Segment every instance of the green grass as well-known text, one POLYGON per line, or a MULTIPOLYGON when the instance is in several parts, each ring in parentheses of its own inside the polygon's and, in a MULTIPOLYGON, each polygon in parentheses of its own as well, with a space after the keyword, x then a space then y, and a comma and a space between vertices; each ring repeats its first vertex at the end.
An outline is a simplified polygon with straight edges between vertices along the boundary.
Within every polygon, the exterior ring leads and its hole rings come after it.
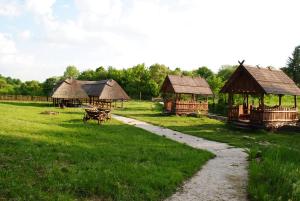
POLYGON ((208 139, 227 143, 233 146, 247 148, 249 151, 249 181, 248 190, 250 199, 260 201, 287 200, 296 201, 300 200, 300 133, 286 132, 282 132, 272 133, 260 130, 256 131, 240 131, 232 128, 222 122, 204 117, 196 118, 197 117, 173 116, 165 116, 161 114, 162 109, 160 105, 150 102, 143 102, 131 101, 126 104, 124 109, 116 110, 114 113, 134 118, 179 131, 188 134, 202 137, 208 139))
POLYGON ((84 110, 79 108, 71 109, 62 109, 48 108, 48 104, 34 103, 21 103, 12 102, 0 104, 0 200, 131 200, 161 200, 172 194, 182 182, 199 170, 206 161, 214 156, 211 153, 195 149, 149 133, 141 129, 126 125, 114 120, 98 126, 95 121, 83 124, 82 119, 84 110), (44 115, 39 113, 46 110, 58 111, 59 115, 44 115))

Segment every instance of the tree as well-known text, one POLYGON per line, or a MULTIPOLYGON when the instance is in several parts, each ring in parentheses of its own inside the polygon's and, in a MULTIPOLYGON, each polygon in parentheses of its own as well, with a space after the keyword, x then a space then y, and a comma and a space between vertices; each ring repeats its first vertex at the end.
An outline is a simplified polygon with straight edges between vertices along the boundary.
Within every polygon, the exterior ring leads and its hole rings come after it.
POLYGON ((95 72, 96 79, 98 80, 102 80, 107 79, 107 72, 103 66, 101 66, 97 68, 95 72))
POLYGON ((48 96, 52 93, 54 88, 58 83, 60 79, 60 77, 49 77, 51 78, 47 78, 42 84, 42 90, 44 95, 48 96))
POLYGON ((300 45, 296 47, 295 46, 294 52, 293 50, 292 56, 288 58, 287 67, 282 68, 283 71, 289 76, 293 79, 296 84, 300 85, 300 45))
POLYGON ((42 86, 38 81, 32 80, 34 81, 27 81, 24 83, 22 83, 20 88, 22 96, 23 95, 40 96, 43 94, 42 86))
POLYGON ((82 71, 78 77, 77 78, 77 79, 82 80, 97 80, 96 76, 96 72, 94 70, 88 69, 89 70, 82 71))
POLYGON ((170 74, 175 75, 182 75, 182 72, 180 68, 178 67, 176 67, 175 70, 171 71, 170 74))
POLYGON ((0 89, 2 89, 6 87, 7 86, 7 82, 5 78, 0 78, 0 89))
POLYGON ((149 67, 149 69, 151 78, 156 82, 159 87, 161 86, 166 76, 170 73, 170 69, 166 66, 162 64, 154 64, 149 67))
POLYGON ((199 67, 195 72, 195 74, 199 75, 203 78, 206 79, 213 76, 214 74, 210 69, 205 66, 201 66, 203 67, 199 67))
POLYGON ((64 78, 72 78, 76 79, 80 74, 79 70, 74 66, 68 66, 65 71, 64 74, 64 78))
POLYGON ((223 82, 224 81, 227 81, 233 73, 236 70, 237 66, 227 65, 223 65, 217 74, 217 76, 221 78, 223 82))

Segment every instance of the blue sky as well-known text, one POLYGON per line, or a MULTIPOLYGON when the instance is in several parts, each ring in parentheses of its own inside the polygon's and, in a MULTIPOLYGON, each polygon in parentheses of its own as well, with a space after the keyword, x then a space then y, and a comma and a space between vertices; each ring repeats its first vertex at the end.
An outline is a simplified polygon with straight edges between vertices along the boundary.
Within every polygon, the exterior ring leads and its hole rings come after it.
POLYGON ((230 64, 237 64, 237 60, 245 59, 248 65, 274 66, 278 68, 284 66, 294 47, 300 44, 299 6, 298 0, 250 0, 212 0, 208 1, 200 0, 0 0, 0 74, 15 77, 24 80, 37 80, 42 81, 48 77, 62 75, 66 65, 75 65, 81 70, 111 65, 118 68, 127 68, 139 63, 150 65, 154 63, 162 63, 172 68, 179 67, 186 70, 190 70, 204 65, 216 71, 223 65, 230 64))

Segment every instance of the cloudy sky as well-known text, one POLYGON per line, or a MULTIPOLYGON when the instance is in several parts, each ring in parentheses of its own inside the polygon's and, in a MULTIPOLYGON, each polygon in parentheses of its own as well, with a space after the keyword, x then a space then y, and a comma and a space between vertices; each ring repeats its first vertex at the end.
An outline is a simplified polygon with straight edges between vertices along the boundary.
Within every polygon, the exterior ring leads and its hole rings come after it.
POLYGON ((238 60, 245 59, 247 64, 280 67, 285 65, 288 57, 296 45, 300 45, 300 30, 299 21, 300 5, 299 0, 169 0, 0 0, 0 74, 28 80, 36 79, 41 81, 50 76, 61 75, 67 65, 75 65, 81 70, 111 65, 118 68, 126 68, 142 62, 150 65, 154 63, 162 63, 172 68, 179 67, 186 70, 190 70, 204 65, 216 71, 224 64, 236 64, 238 60))

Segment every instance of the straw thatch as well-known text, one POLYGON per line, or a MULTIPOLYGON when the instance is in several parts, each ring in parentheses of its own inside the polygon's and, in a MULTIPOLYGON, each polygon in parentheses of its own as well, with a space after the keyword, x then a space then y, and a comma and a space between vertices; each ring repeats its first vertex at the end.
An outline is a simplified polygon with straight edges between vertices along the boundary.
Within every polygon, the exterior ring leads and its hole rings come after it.
POLYGON ((100 100, 126 100, 130 99, 129 97, 119 84, 115 81, 111 79, 110 80, 94 81, 86 81, 70 79, 66 79, 66 80, 59 84, 57 88, 55 89, 53 93, 52 98, 68 99, 83 99, 91 97, 95 97, 100 100))
POLYGON ((98 97, 101 100, 126 100, 130 99, 128 95, 127 94, 118 83, 114 80, 110 79, 111 80, 93 81, 79 81, 83 88, 87 93, 90 96, 98 97))
POLYGON ((238 93, 243 93, 264 94, 290 95, 300 95, 300 89, 283 71, 270 68, 266 68, 249 66, 241 64, 229 79, 221 90, 222 93, 231 93, 229 92, 238 93))
POLYGON ((188 94, 207 95, 211 95, 213 94, 211 89, 206 80, 200 77, 179 76, 177 75, 168 75, 165 79, 161 88, 161 92, 166 93, 188 94))
POLYGON ((55 89, 52 95, 52 98, 63 99, 80 99, 89 98, 88 94, 85 91, 81 86, 81 85, 77 80, 71 79, 67 79, 63 81, 55 88, 55 89))

